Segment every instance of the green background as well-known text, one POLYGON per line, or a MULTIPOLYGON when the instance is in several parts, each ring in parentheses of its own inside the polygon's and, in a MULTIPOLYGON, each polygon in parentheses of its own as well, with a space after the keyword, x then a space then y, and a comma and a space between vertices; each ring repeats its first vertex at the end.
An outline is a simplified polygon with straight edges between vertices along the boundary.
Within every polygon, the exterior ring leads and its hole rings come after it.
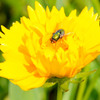
MULTIPOLYGON (((83 82, 74 84, 70 84, 69 87, 69 91, 63 94, 63 100, 100 100, 100 56, 98 56, 89 66, 84 69, 86 71, 92 70, 96 69, 96 72, 95 72, 88 77, 84 77, 83 82)), ((40 88, 28 91, 27 92, 23 91, 18 87, 9 82, 7 79, 1 78, 0 79, 0 100, 56 100, 56 85, 50 88, 40 88)), ((24 16, 28 17, 27 12, 27 5, 29 5, 33 7, 34 9, 34 4, 35 0, 0 0, 0 25, 3 25, 7 27, 8 29, 12 24, 12 22, 17 21, 15 20, 20 21, 20 17, 24 15, 24 16)), ((59 9, 63 6, 65 10, 66 15, 68 16, 70 12, 74 9, 77 9, 77 16, 86 5, 89 8, 93 7, 95 14, 97 11, 100 16, 100 0, 36 0, 38 1, 42 4, 45 9, 48 4, 49 7, 51 11, 52 7, 52 6, 56 6, 58 10, 59 9)), ((4 61, 4 59, 2 57, 2 52, 0 52, 0 62, 4 61)))

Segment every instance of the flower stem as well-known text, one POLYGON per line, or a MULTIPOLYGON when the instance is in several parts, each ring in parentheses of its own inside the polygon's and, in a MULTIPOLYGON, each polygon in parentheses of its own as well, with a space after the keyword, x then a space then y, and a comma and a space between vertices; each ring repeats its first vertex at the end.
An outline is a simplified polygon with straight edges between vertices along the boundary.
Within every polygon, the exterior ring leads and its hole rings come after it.
MULTIPOLYGON (((86 93, 85 92, 84 99, 82 100, 88 100, 89 97, 92 90, 93 90, 94 86, 96 83, 98 78, 99 78, 100 73, 100 69, 99 67, 95 74, 91 80, 90 83, 91 83, 88 87, 86 93)), ((100 66, 97 61, 98 68, 99 66, 100 66)))
MULTIPOLYGON (((80 84, 77 96, 76 100, 82 100, 83 98, 84 93, 86 86, 87 81, 87 77, 85 77, 83 82, 81 83, 80 84)), ((88 71, 90 69, 90 65, 87 65, 84 69, 84 71, 88 71)))
POLYGON ((57 100, 62 100, 62 90, 60 86, 59 87, 59 83, 58 82, 57 94, 57 100))

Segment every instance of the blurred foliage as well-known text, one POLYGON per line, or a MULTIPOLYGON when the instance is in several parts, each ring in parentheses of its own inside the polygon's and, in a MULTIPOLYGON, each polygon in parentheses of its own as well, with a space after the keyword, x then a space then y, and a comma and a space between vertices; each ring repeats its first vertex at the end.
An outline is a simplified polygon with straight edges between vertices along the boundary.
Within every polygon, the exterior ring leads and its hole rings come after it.
MULTIPOLYGON (((73 84, 71 83, 69 87, 69 91, 63 94, 63 100, 100 100, 100 86, 99 88, 100 82, 100 56, 98 56, 98 58, 92 62, 91 63, 89 67, 83 70, 92 70, 97 69, 97 71, 92 74, 88 77, 84 77, 84 82, 82 82, 78 84, 73 84)), ((10 83, 9 92, 9 97, 8 94, 8 80, 4 79, 5 78, 0 78, 0 100, 27 100, 31 100, 31 98, 34 98, 33 100, 55 100, 56 98, 56 85, 51 88, 45 89, 41 88, 33 90, 32 90, 25 92, 23 91, 18 87, 10 83), (33 94, 32 96, 31 92, 29 91, 33 91, 33 94), (29 98, 27 97, 31 97, 29 98), (10 96, 10 99, 9 98, 10 96), (25 99, 22 99, 23 98, 25 99)), ((12 22, 17 21, 15 20, 20 21, 20 17, 23 16, 24 16, 28 17, 27 12, 27 5, 29 5, 33 7, 34 9, 34 4, 35 0, 0 0, 0 25, 3 25, 7 27, 8 29, 12 24, 12 22)), ((95 14, 97 11, 100 16, 100 0, 36 0, 38 1, 42 4, 45 9, 48 5, 51 11, 52 7, 52 6, 56 6, 58 10, 59 9, 63 6, 65 10, 66 15, 68 15, 73 9, 77 9, 77 13, 78 15, 85 6, 86 6, 89 8, 93 6, 94 8, 95 14)), ((0 62, 4 61, 4 58, 2 58, 2 53, 0 50, 0 62)))
POLYGON ((19 88, 20 87, 13 85, 15 84, 10 83, 9 94, 10 100, 23 100, 21 99, 26 100, 47 100, 47 89, 39 88, 27 91, 24 91, 19 88), (38 94, 38 95, 37 96, 37 94, 38 94))

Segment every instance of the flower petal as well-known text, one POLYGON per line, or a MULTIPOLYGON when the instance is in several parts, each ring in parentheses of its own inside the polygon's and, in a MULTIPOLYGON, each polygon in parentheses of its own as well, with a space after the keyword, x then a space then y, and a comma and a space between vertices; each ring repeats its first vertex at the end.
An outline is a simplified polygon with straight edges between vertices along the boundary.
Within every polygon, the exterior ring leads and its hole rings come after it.
POLYGON ((32 75, 32 76, 29 77, 19 81, 14 80, 10 81, 17 85, 21 87, 23 90, 27 91, 27 90, 40 87, 44 84, 47 79, 46 77, 36 77, 32 75))
POLYGON ((27 8, 29 17, 30 19, 33 23, 38 22, 38 21, 35 11, 33 9, 33 7, 32 9, 29 5, 27 8))
POLYGON ((42 6, 41 4, 40 6, 40 2, 39 4, 36 0, 35 3, 35 11, 38 18, 40 22, 40 23, 44 25, 46 21, 46 13, 43 7, 42 6))

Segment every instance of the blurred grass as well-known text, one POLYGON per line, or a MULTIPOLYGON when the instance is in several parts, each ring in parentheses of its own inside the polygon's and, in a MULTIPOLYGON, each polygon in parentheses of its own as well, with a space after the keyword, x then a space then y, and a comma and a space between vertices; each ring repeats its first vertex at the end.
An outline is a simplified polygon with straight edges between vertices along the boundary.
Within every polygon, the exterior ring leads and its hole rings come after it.
MULTIPOLYGON (((28 18, 27 11, 27 5, 29 5, 35 8, 34 5, 35 0, 0 0, 0 25, 3 25, 9 28, 13 22, 17 20, 19 21, 21 16, 27 16, 28 18)), ((77 14, 79 14, 84 7, 87 6, 89 8, 93 6, 95 13, 98 12, 99 16, 100 14, 100 0, 36 0, 41 3, 44 8, 46 8, 47 5, 50 9, 51 10, 53 6, 56 6, 58 10, 59 9, 63 6, 65 10, 66 15, 68 15, 73 9, 77 9, 77 14)), ((84 90, 83 91, 81 99, 84 100, 100 100, 100 86, 99 88, 100 81, 100 55, 97 59, 90 64, 90 70, 98 69, 97 70, 97 71, 89 76, 85 84, 86 86, 84 90)), ((46 89, 41 89, 30 90, 33 91, 34 95, 31 94, 29 90, 29 92, 25 92, 19 89, 19 87, 17 87, 14 85, 10 83, 10 87, 9 92, 10 100, 15 100, 13 97, 14 95, 17 99, 16 100, 21 100, 20 97, 21 96, 25 95, 26 96, 23 100, 28 100, 30 99, 26 97, 28 96, 30 96, 30 98, 37 98, 37 99, 34 100, 47 100, 47 95, 50 100, 55 100, 56 93, 56 89, 53 87, 54 88, 49 88, 48 92, 49 94, 44 90, 46 89), (41 97, 42 96, 45 98, 41 99, 39 97, 41 97), (38 98, 38 95, 41 95, 39 96, 38 98)), ((63 100, 76 100, 77 97, 78 99, 79 87, 81 87, 81 83, 79 84, 70 84, 68 92, 64 93, 63 98, 63 100)), ((0 78, 0 100, 9 100, 8 93, 8 80, 4 79, 5 78, 0 78)), ((4 58, 1 57, 2 53, 0 50, 0 62, 4 61, 4 58)))

